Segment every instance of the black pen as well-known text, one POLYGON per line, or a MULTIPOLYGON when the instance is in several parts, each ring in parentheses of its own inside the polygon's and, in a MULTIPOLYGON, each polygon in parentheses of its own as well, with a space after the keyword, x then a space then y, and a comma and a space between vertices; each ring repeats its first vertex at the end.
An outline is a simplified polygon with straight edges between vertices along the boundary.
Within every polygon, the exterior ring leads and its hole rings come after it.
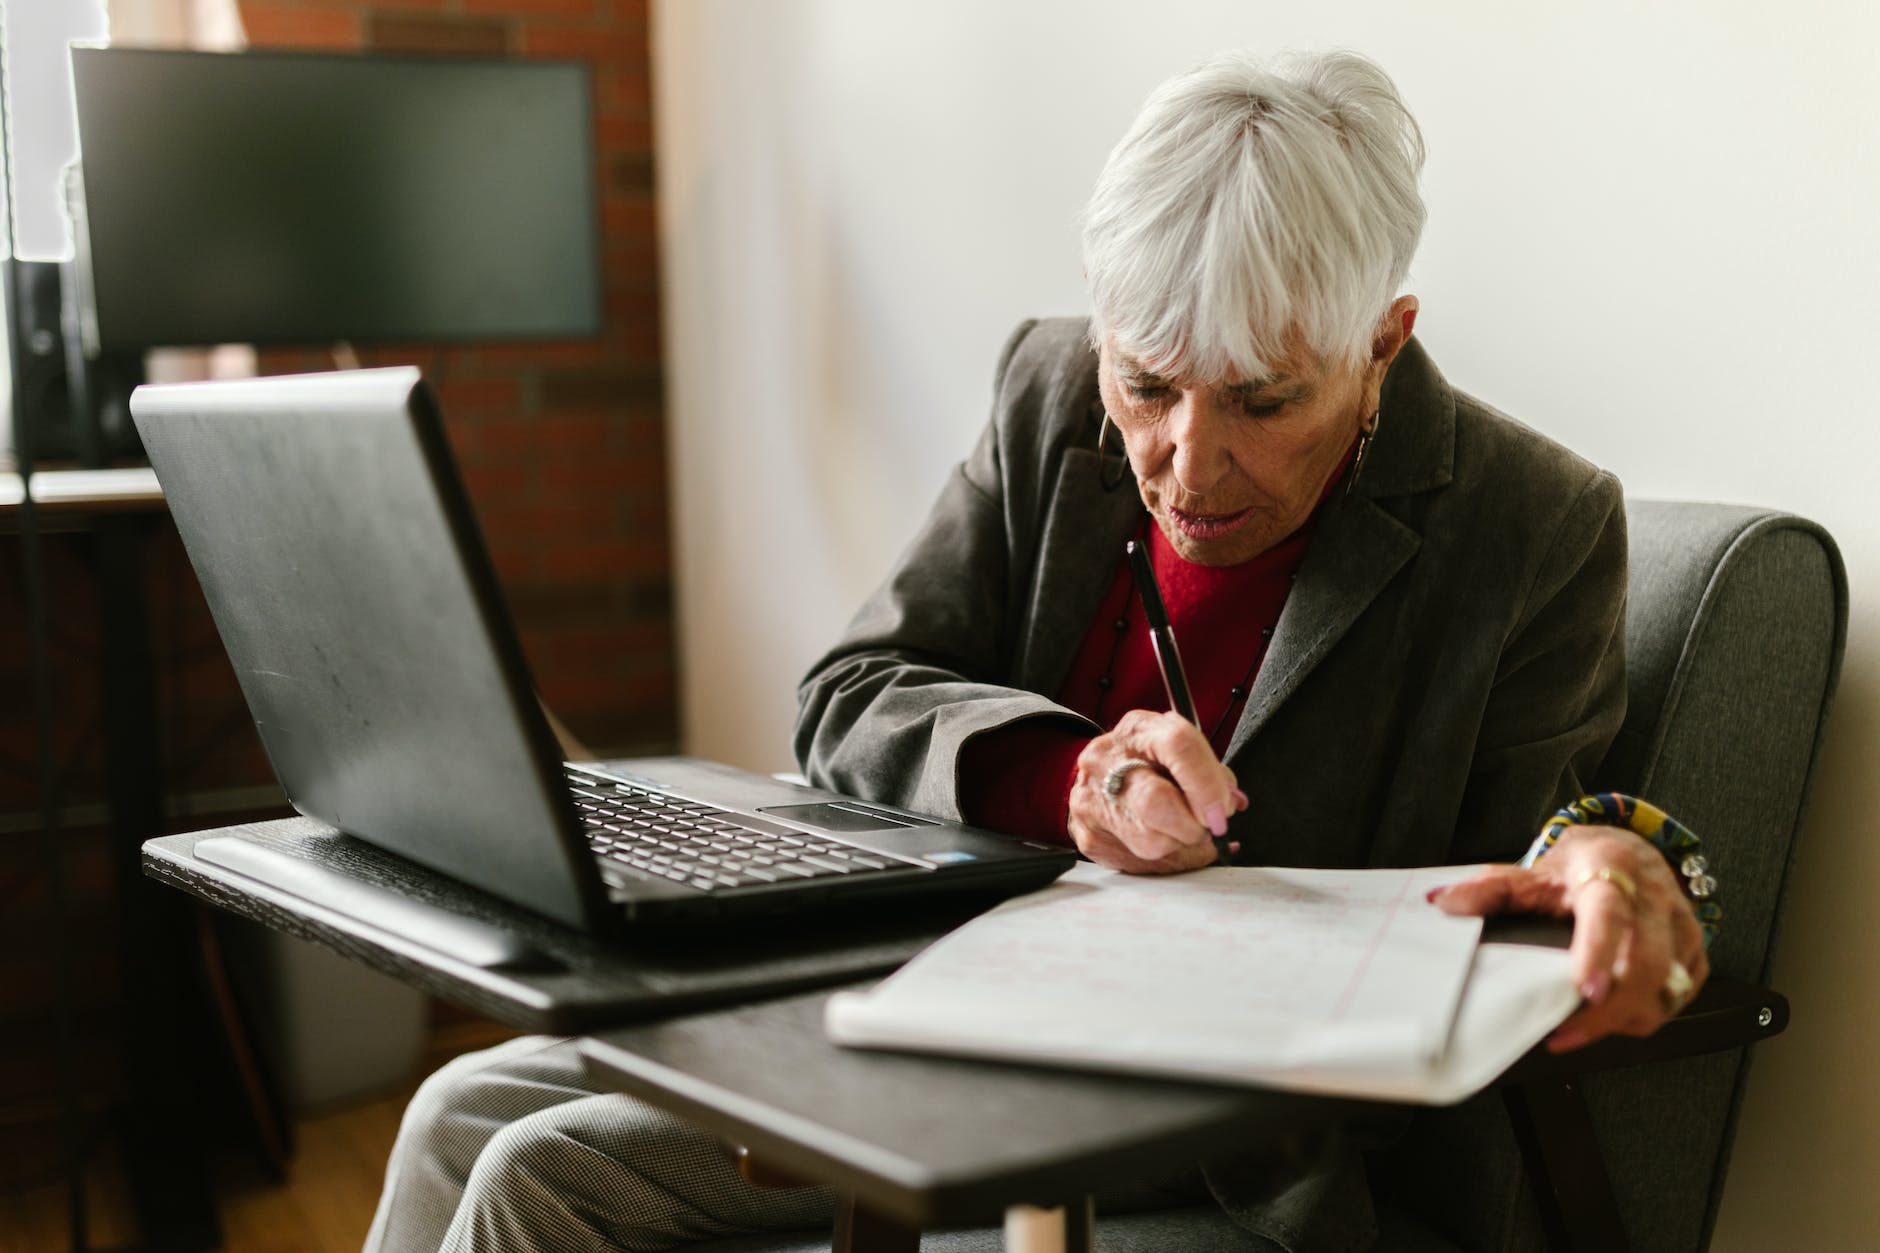
MULTIPOLYGON (((1148 624, 1153 651, 1173 710, 1198 728, 1200 724, 1176 642, 1145 546, 1131 540, 1126 542, 1125 549, 1148 624)), ((1230 853, 1238 851, 1238 842, 1225 835, 1211 837, 1219 861, 1224 865, 1230 853)))

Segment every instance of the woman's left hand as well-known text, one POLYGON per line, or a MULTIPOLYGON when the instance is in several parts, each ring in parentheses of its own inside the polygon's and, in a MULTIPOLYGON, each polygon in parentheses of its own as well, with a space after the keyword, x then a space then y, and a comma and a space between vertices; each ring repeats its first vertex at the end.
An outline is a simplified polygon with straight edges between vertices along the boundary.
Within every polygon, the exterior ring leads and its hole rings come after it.
POLYGON ((1573 918, 1572 972, 1585 1004, 1548 1038, 1549 1050, 1562 1053, 1611 1034, 1648 1036, 1683 1008, 1706 980, 1709 969, 1698 922, 1667 861, 1648 841, 1623 827, 1569 826, 1552 849, 1529 869, 1498 865, 1430 897, 1447 914, 1484 916, 1502 913, 1526 913, 1573 918))

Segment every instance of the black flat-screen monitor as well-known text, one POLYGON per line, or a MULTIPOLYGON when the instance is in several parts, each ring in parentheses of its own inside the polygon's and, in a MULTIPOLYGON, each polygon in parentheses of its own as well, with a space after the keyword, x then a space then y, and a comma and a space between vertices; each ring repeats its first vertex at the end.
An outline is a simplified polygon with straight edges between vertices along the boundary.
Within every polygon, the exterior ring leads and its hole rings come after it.
POLYGON ((588 336, 601 327, 590 86, 582 64, 485 59, 76 48, 72 50, 92 288, 100 343, 104 350, 230 342, 461 341, 588 336))

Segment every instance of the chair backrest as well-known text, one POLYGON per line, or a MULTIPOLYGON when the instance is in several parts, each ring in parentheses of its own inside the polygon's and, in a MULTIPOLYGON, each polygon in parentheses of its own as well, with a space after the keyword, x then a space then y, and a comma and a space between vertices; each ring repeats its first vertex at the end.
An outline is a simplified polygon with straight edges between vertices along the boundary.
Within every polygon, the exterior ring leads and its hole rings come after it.
POLYGON ((1664 501, 1629 501, 1630 569, 1627 621, 1628 715, 1601 771, 1600 785, 1648 797, 1699 833, 1718 868, 1727 918, 1710 957, 1716 970, 1749 981, 1765 982, 1814 761, 1842 659, 1847 619, 1847 582, 1838 549, 1822 527, 1793 515, 1742 506, 1664 501))
MULTIPOLYGON (((1627 626, 1629 704, 1627 719, 1602 768, 1601 785, 1650 798, 1699 833, 1722 886, 1724 922, 1709 954, 1714 971, 1766 984, 1814 764, 1844 652, 1848 588, 1839 549, 1820 526, 1793 515, 1763 509, 1703 503, 1630 501, 1630 569, 1627 626)), ((1710 1242, 1750 1062, 1746 1050, 1598 1076, 1584 1086, 1627 1231, 1638 1249, 1702 1249, 1710 1242)))
MULTIPOLYGON (((1628 501, 1630 556, 1627 620, 1628 714, 1597 779, 1598 786, 1650 798, 1691 827, 1702 838, 1723 888, 1724 921, 1710 956, 1716 971, 1764 984, 1816 753, 1842 656, 1847 614, 1846 576, 1834 541, 1814 522, 1769 510, 1714 503, 1628 501)), ((1708 1246, 1748 1068, 1748 1049, 1592 1075, 1581 1083, 1627 1233, 1636 1250, 1698 1250, 1708 1246)), ((1545 1239, 1499 1097, 1492 1092, 1425 1121, 1414 1140, 1432 1168, 1416 1171, 1432 1219, 1476 1249, 1540 1250, 1545 1239)))

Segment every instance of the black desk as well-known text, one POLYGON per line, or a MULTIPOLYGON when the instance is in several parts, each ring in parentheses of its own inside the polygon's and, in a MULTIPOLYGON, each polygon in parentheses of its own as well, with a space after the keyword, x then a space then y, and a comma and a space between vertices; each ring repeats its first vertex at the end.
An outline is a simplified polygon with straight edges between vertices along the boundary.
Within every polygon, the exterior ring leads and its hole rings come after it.
MULTIPOLYGON (((747 1149, 764 1171, 831 1186, 849 1200, 839 1217, 836 1253, 915 1253, 922 1229, 1006 1222, 1007 1253, 1088 1253, 1088 1193, 1222 1152, 1281 1148, 1297 1136, 1376 1105, 1283 1092, 1093 1074, 842 1048, 825 1039, 820 1018, 827 991, 594 1033, 579 1046, 597 1083, 635 1095, 747 1149)), ((1564 1057, 1534 1049, 1497 1081, 1531 1174, 1541 1188, 1544 1222, 1555 1248, 1616 1253, 1628 1247, 1578 1086, 1588 1073, 1732 1048, 1781 1032, 1789 1019, 1786 999, 1768 990, 1717 977, 1681 1016, 1648 1040, 1614 1038, 1564 1057)))
MULTIPOLYGON (((43 514, 55 517, 78 514, 91 515, 113 512, 162 512, 165 508, 164 499, 153 470, 145 468, 73 470, 41 470, 32 477, 34 499, 43 514)), ((24 486, 18 474, 0 471, 0 514, 17 509, 23 502, 24 486)))
MULTIPOLYGON (((822 989, 890 970, 962 919, 958 911, 909 914, 904 905, 864 926, 801 920, 785 929, 626 946, 597 942, 303 818, 160 838, 144 845, 145 873, 247 917, 325 945, 382 971, 526 1029, 590 1032, 582 1050, 598 1080, 647 1099, 751 1150, 764 1168, 835 1187, 852 1199, 838 1225, 838 1249, 913 1250, 913 1233, 927 1225, 995 1221, 1005 1212, 1018 1249, 1036 1233, 1046 1248, 1076 1248, 1088 1235, 1088 1211, 1076 1203, 1090 1190, 1224 1150, 1271 1146, 1358 1109, 1358 1103, 1267 1091, 1086 1074, 840 1049, 821 1030, 822 989), (193 857, 197 841, 226 834, 360 875, 393 890, 514 932, 554 959, 554 970, 487 970, 193 857)), ((1577 1081, 1587 1072, 1737 1047, 1781 1032, 1789 1019, 1786 1000, 1765 989, 1714 978, 1686 1012, 1648 1040, 1613 1039, 1560 1059, 1537 1049, 1503 1076, 1503 1090, 1555 1247, 1615 1252, 1627 1246, 1577 1081)))
MULTIPOLYGON (((205 1064, 198 1039, 204 1024, 217 1021, 192 977, 199 954, 195 917, 182 903, 152 890, 139 873, 138 847, 165 827, 162 760, 145 586, 145 549, 168 515, 154 472, 146 468, 40 471, 31 478, 37 525, 41 533, 78 532, 86 542, 99 593, 99 648, 105 769, 126 992, 126 1037, 137 1041, 125 1054, 129 1089, 122 1115, 126 1168, 140 1228, 153 1249, 208 1249, 220 1242, 218 1225, 208 1185, 206 1132, 194 1108, 205 1064)), ((18 474, 0 474, 0 531, 20 528, 24 486, 18 474)), ((71 1219, 74 1242, 83 1245, 85 1220, 76 1181, 71 1219)))
POLYGON ((853 1249, 916 1249, 922 1228, 1005 1223, 1008 1253, 1067 1248, 1060 1210, 1070 1216, 1072 1251, 1088 1222, 1086 1199, 1095 1189, 1168 1171, 1170 1165, 1267 1144, 1276 1151, 1296 1137, 1364 1107, 1358 1103, 1297 1094, 847 1049, 826 1040, 821 1023, 827 991, 597 1033, 579 1045, 595 1080, 649 1101, 749 1151, 766 1169, 831 1186, 848 1200, 837 1227, 855 1234, 853 1249))
POLYGON ((878 912, 740 924, 734 929, 708 927, 623 942, 603 942, 554 923, 313 821, 299 818, 165 837, 144 844, 144 873, 269 927, 313 941, 431 993, 529 1031, 569 1033, 841 983, 890 971, 970 915, 971 909, 941 899, 915 908, 902 901, 878 912), (483 968, 340 909, 282 890, 192 856, 198 840, 228 834, 339 871, 412 900, 428 902, 521 939, 545 959, 537 968, 483 968))
MULTIPOLYGON (((820 1012, 827 988, 891 970, 969 915, 950 904, 815 921, 622 945, 598 942, 304 818, 164 837, 144 845, 144 872, 221 907, 319 944, 441 996, 531 1031, 596 1032, 583 1048, 603 1082, 642 1096, 761 1155, 766 1165, 834 1186, 851 1198, 839 1231, 855 1250, 901 1249, 922 1226, 1000 1220, 1012 1207, 1073 1208, 1097 1185, 1148 1175, 1170 1162, 1286 1137, 1339 1117, 1356 1104, 1281 1093, 839 1049, 822 1036, 820 1012), (483 969, 337 910, 193 857, 198 841, 229 835, 335 869, 512 932, 552 960, 552 969, 483 969)), ((1031 1227, 1061 1241, 1064 1219, 1044 1212, 1031 1227)))

